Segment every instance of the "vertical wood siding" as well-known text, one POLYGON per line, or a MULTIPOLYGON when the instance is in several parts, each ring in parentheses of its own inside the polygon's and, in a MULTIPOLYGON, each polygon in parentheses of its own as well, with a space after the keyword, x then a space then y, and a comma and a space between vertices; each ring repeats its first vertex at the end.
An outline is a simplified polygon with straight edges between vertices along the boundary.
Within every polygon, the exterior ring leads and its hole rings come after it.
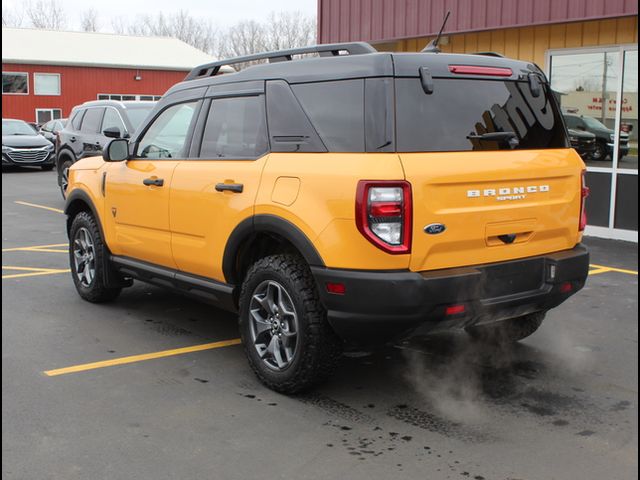
MULTIPOLYGON (((550 49, 588 47, 638 43, 638 17, 623 17, 623 18, 530 27, 504 29, 491 31, 453 35, 448 35, 449 43, 441 46, 442 51, 453 53, 474 53, 484 51, 492 51, 513 58, 534 62, 544 68, 546 51, 550 49)), ((429 42, 430 36, 421 38, 409 39, 381 45, 378 49, 388 48, 395 51, 419 51, 429 42)))

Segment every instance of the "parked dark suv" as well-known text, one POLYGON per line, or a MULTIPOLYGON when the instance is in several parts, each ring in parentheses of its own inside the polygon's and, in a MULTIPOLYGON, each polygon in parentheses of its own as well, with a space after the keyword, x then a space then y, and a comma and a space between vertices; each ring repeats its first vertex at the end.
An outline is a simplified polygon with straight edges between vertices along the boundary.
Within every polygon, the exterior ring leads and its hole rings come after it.
POLYGON ((111 138, 129 138, 154 106, 156 102, 142 101, 115 101, 102 100, 86 102, 74 108, 64 129, 59 132, 56 145, 58 181, 64 199, 68 183, 68 168, 79 159, 89 156, 100 155, 104 146, 111 138))
MULTIPOLYGON (((596 119, 591 117, 572 114, 564 114, 564 118, 568 129, 592 133, 596 136, 595 146, 590 156, 594 160, 600 160, 604 161, 607 157, 613 158, 614 138, 614 131, 596 119)), ((629 137, 628 133, 620 132, 619 161, 630 152, 628 143, 629 137)))

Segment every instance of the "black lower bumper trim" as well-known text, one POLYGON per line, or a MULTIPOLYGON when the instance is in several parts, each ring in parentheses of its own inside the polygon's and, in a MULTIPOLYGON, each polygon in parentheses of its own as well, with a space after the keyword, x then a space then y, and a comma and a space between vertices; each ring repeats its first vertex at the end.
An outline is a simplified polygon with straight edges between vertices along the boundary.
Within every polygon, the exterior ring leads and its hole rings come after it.
POLYGON ((481 323, 487 323, 556 307, 583 287, 588 275, 589 255, 586 247, 579 245, 572 249, 545 255, 478 266, 425 272, 395 271, 354 271, 312 267, 312 272, 317 282, 320 298, 328 313, 328 319, 335 331, 347 341, 362 342, 379 342, 407 335, 418 328, 422 331, 464 327, 481 323), (345 287, 345 295, 327 293, 326 283, 342 283, 345 287), (446 307, 454 305, 464 305, 464 312, 454 315, 446 315, 446 307))

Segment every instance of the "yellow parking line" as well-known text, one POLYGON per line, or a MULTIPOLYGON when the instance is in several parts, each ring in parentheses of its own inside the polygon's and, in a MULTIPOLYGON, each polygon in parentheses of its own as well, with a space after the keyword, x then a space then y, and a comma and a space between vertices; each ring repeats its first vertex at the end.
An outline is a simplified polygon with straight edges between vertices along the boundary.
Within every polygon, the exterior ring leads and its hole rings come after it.
POLYGON ((21 205, 48 210, 51 211, 58 213, 64 213, 64 211, 63 210, 51 207, 35 204, 22 201, 15 201, 14 203, 21 205))
POLYGON ((23 277, 38 276, 56 274, 64 273, 68 273, 71 271, 68 269, 59 269, 41 268, 31 267, 9 266, 4 266, 3 264, 2 269, 5 270, 23 271, 28 273, 2 275, 2 279, 23 278, 23 277))
POLYGON ((68 247, 68 243, 64 243, 60 244, 56 244, 33 246, 8 248, 2 249, 2 252, 27 251, 53 252, 58 253, 67 253, 68 250, 64 250, 56 249, 56 247, 68 247))
POLYGON ((228 340, 163 351, 152 353, 123 357, 109 360, 77 365, 63 368, 45 371, 43 373, 48 376, 55 376, 114 366, 150 360, 160 358, 207 350, 221 348, 240 344, 241 340, 238 338, 228 340))
POLYGON ((589 266, 594 268, 601 269, 607 269, 607 271, 612 271, 633 275, 638 275, 638 272, 636 271, 624 269, 613 267, 604 266, 600 265, 592 264, 589 266))
POLYGON ((595 268, 597 269, 589 270, 588 274, 591 276, 592 275, 596 275, 601 273, 605 273, 611 271, 611 269, 607 268, 595 268))

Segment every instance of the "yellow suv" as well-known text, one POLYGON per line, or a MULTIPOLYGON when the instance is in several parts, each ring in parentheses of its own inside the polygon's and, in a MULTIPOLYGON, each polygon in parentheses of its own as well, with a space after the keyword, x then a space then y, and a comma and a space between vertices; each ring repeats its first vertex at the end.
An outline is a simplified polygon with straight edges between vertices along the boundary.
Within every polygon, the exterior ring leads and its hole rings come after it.
POLYGON ((483 340, 516 341, 535 332, 547 312, 583 287, 588 272, 588 253, 580 243, 585 223, 584 163, 568 142, 562 116, 544 74, 534 65, 493 55, 459 55, 436 53, 382 53, 363 43, 318 46, 249 56, 199 66, 164 95, 131 139, 112 139, 101 157, 84 158, 70 168, 67 208, 72 277, 81 297, 94 303, 112 299, 135 279, 175 289, 238 313, 241 335, 249 362, 260 379, 274 390, 290 393, 306 389, 328 375, 335 366, 344 344, 390 341, 413 333, 460 328, 483 340), (229 65, 258 61, 268 61, 229 74, 229 65))

